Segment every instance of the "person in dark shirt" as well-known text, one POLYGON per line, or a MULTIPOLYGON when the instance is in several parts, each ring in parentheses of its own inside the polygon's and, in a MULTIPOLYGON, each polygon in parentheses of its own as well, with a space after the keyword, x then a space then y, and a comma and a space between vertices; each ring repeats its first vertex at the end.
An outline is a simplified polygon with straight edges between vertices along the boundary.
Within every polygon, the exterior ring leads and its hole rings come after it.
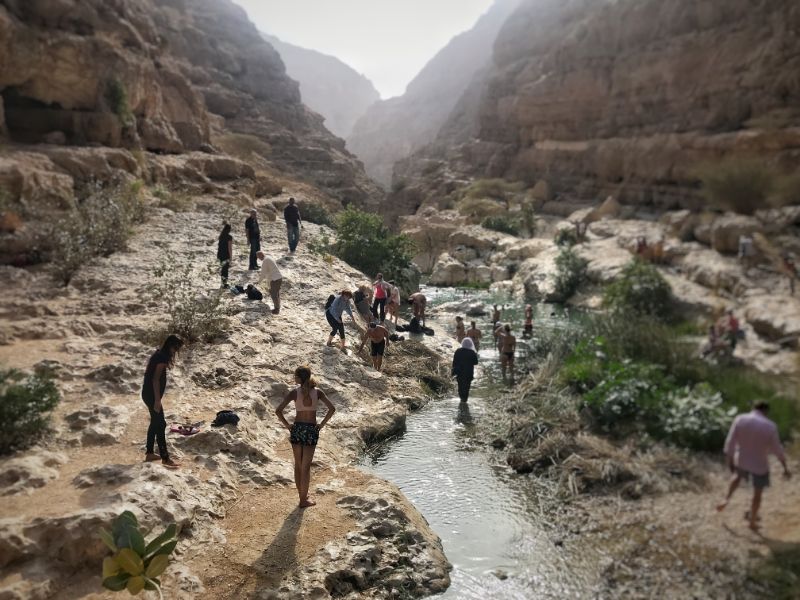
POLYGON ((257 216, 257 212, 255 209, 251 209, 249 218, 245 220, 245 225, 247 240, 250 246, 249 263, 249 270, 258 270, 257 258, 256 254, 260 249, 260 242, 261 238, 260 233, 260 229, 257 216))
POLYGON ((226 288, 228 284, 228 278, 230 265, 232 257, 232 235, 230 234, 231 228, 230 224, 224 223, 223 227, 218 240, 218 246, 217 257, 220 262, 221 268, 221 272, 222 288, 226 288))
POLYGON ((300 240, 300 228, 302 223, 301 221, 299 209, 295 202, 293 197, 289 199, 289 203, 284 210, 284 218, 286 223, 288 242, 290 253, 294 253, 300 240))
POLYGON ((167 369, 172 366, 175 356, 183 344, 181 338, 173 334, 168 336, 160 349, 155 352, 149 359, 145 372, 141 395, 144 402, 148 408, 150 416, 150 422, 147 433, 145 462, 149 462, 161 459, 163 465, 172 468, 177 468, 179 465, 170 459, 166 442, 166 422, 162 402, 163 397, 167 384, 167 369), (157 438, 159 454, 154 454, 154 445, 157 438))
POLYGON ((452 367, 452 376, 456 378, 458 386, 458 392, 461 402, 467 402, 474 374, 474 368, 478 363, 478 356, 472 338, 463 338, 461 348, 455 350, 452 367))

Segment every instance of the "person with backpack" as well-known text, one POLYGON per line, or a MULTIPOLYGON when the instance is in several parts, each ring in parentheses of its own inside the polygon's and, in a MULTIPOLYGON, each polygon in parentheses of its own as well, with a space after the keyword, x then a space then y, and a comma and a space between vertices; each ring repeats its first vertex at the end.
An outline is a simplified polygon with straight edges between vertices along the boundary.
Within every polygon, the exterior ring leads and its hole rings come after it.
POLYGON ((232 244, 231 225, 224 222, 218 241, 217 259, 220 261, 221 271, 222 289, 227 288, 230 264, 232 259, 232 244))
POLYGON ((269 293, 274 306, 271 312, 274 316, 280 313, 280 291, 282 284, 282 275, 274 259, 259 251, 256 256, 262 261, 261 270, 259 276, 260 281, 269 280, 269 293))
POLYGON ((174 468, 180 466, 169 457, 166 439, 166 423, 162 401, 167 385, 167 369, 173 366, 176 354, 183 346, 183 339, 173 334, 167 337, 161 348, 154 352, 150 358, 146 367, 142 389, 141 396, 149 411, 150 421, 147 433, 145 462, 160 460, 165 467, 174 468), (154 448, 157 439, 159 453, 155 455, 154 448))
POLYGON ((300 228, 302 225, 299 208, 295 202, 295 198, 289 198, 288 204, 284 209, 284 217, 287 229, 288 246, 291 254, 294 254, 299 243, 300 237, 300 228))
POLYGON ((327 342, 327 346, 333 346, 333 339, 338 334, 341 341, 341 350, 345 351, 346 347, 345 334, 343 322, 343 313, 347 312, 350 316, 354 324, 356 323, 350 304, 353 295, 351 291, 345 289, 338 295, 330 297, 326 303, 326 311, 325 315, 328 322, 332 329, 327 342))
POLYGON ((390 287, 383 279, 383 275, 380 273, 377 274, 377 280, 372 284, 375 291, 373 298, 372 315, 383 324, 385 320, 386 307, 386 303, 389 296, 390 287))
POLYGON ((318 387, 309 367, 302 366, 295 369, 294 376, 297 387, 288 392, 275 411, 281 423, 290 433, 290 440, 294 457, 294 478, 299 497, 299 508, 306 508, 317 504, 308 497, 310 485, 310 470, 317 443, 318 444, 320 431, 332 417, 336 409, 325 393, 318 387), (294 422, 290 425, 282 412, 292 400, 295 404, 296 413, 294 422), (317 413, 320 402, 326 406, 327 412, 321 423, 317 423, 317 413))
POLYGON ((247 240, 250 247, 249 260, 249 270, 258 270, 257 257, 257 252, 260 251, 260 244, 261 238, 260 233, 260 229, 257 216, 257 212, 255 208, 251 209, 249 218, 245 220, 245 225, 247 240))

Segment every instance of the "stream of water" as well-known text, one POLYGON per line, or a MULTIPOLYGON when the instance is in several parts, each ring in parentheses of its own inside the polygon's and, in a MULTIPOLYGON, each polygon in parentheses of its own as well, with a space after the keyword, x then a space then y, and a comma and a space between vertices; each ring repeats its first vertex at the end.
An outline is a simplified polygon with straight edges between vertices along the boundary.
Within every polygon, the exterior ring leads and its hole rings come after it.
MULTIPOLYGON (((557 544, 557 533, 553 532, 540 508, 530 478, 517 475, 503 464, 498 464, 485 444, 477 444, 475 427, 478 422, 489 417, 487 406, 498 387, 504 385, 499 373, 498 354, 492 343, 491 324, 488 315, 475 320, 483 333, 480 355, 481 366, 467 405, 454 396, 434 400, 421 410, 408 416, 406 433, 365 457, 363 466, 397 485, 425 517, 442 540, 445 554, 453 565, 451 586, 440 598, 476 599, 496 598, 511 599, 584 597, 590 587, 587 572, 573 557, 567 556, 557 544)), ((518 359, 525 356, 528 341, 522 339, 522 307, 511 305, 506 300, 502 320, 511 323, 518 338, 518 359)), ((535 313, 535 327, 563 327, 568 319, 563 310, 540 304, 535 313)), ((465 297, 461 291, 426 288, 429 305, 465 297)), ((438 335, 447 335, 454 327, 451 315, 428 319, 438 335)), ((469 294, 473 299, 489 303, 497 299, 484 292, 469 294)))

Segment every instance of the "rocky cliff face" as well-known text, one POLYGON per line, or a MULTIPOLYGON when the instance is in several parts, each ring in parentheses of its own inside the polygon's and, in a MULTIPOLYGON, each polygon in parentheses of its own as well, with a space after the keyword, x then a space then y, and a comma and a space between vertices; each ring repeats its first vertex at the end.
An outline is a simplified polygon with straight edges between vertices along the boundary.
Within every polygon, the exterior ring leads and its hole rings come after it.
POLYGON ((735 0, 723 3, 680 0, 655 1, 530 0, 523 3, 497 36, 491 70, 468 92, 481 101, 450 115, 450 123, 465 122, 478 133, 465 145, 453 133, 466 127, 445 128, 436 143, 397 168, 398 187, 411 187, 401 197, 409 211, 435 193, 445 193, 462 178, 501 177, 533 183, 544 179, 554 193, 594 199, 612 193, 625 202, 666 206, 697 204, 695 168, 699 162, 734 155, 756 155, 784 167, 795 165, 800 153, 799 73, 800 61, 800 6, 787 0, 735 0))
POLYGON ((374 104, 356 124, 347 140, 347 147, 364 162, 368 174, 387 187, 391 180, 394 163, 432 141, 476 73, 490 59, 492 45, 502 24, 518 3, 518 0, 497 0, 493 7, 478 21, 473 29, 456 37, 434 57, 409 85, 405 95, 374 104))
POLYGON ((335 57, 284 42, 276 37, 264 34, 265 39, 278 51, 290 77, 299 83, 303 103, 324 117, 326 127, 338 137, 347 138, 350 134, 355 123, 372 104, 380 100, 380 95, 369 79, 335 57))
POLYGON ((344 142, 330 134, 322 125, 322 118, 302 105, 297 84, 288 77, 279 56, 248 20, 244 11, 228 0, 105 1, 39 0, 32 2, 9 0, 0 3, 0 132, 14 144, 39 144, 112 147, 140 152, 131 169, 138 176, 151 176, 147 155, 179 154, 199 150, 214 154, 219 139, 254 138, 259 161, 270 169, 309 181, 340 201, 376 206, 381 192, 365 175, 359 162, 344 149, 344 142))

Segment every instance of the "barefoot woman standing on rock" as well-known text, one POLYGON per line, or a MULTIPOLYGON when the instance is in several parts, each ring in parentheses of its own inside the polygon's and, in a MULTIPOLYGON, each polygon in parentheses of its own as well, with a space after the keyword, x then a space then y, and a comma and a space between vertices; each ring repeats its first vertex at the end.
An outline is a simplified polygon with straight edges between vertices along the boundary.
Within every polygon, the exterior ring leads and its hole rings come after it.
POLYGON ((319 432, 334 414, 335 408, 322 390, 317 389, 316 382, 311 375, 311 369, 302 365, 295 370, 295 382, 299 384, 297 388, 289 392, 275 411, 281 423, 290 431, 290 440, 294 456, 294 477, 299 496, 299 505, 302 509, 316 504, 308 498, 311 464, 319 437, 319 432), (294 422, 291 426, 282 413, 291 400, 295 402, 296 414, 294 422), (321 423, 316 423, 317 412, 320 401, 327 407, 327 412, 321 423))
POLYGON ((172 367, 175 356, 184 343, 177 335, 169 335, 160 349, 155 352, 150 358, 146 368, 142 390, 142 399, 149 409, 150 419, 146 441, 146 455, 145 460, 148 462, 160 459, 166 467, 175 468, 179 465, 171 460, 168 453, 166 441, 166 423, 162 401, 167 383, 167 369, 172 367), (159 454, 154 454, 154 446, 157 438, 159 454))

